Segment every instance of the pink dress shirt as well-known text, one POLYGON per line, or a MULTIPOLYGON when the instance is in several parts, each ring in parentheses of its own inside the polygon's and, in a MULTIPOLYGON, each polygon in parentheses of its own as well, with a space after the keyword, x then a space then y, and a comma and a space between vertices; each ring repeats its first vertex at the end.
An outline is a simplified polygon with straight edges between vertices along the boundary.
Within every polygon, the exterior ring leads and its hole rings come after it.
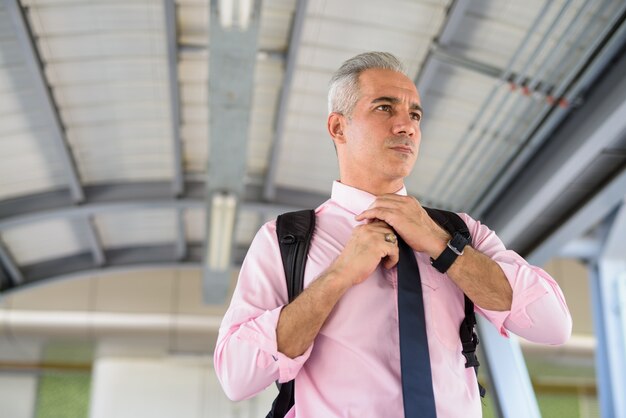
MULTIPOLYGON (((276 328, 281 309, 287 302, 287 291, 274 221, 264 225, 257 234, 243 263, 231 304, 222 321, 214 356, 214 364, 217 375, 228 397, 234 400, 250 398, 274 383, 295 379, 295 405, 286 416, 302 418, 337 417, 404 417, 401 391, 397 295, 397 269, 386 270, 381 265, 366 281, 349 289, 336 305, 313 343, 302 356, 292 359, 277 351, 276 328)), ((427 254, 415 252, 422 282, 437 417, 481 417, 482 413, 474 368, 465 368, 459 336, 459 326, 464 316, 463 294, 453 281, 433 268, 427 254)), ((532 341, 550 344, 561 344, 569 338, 571 331, 571 318, 563 295, 556 282, 543 270, 530 265, 515 252, 507 250, 494 232, 465 214, 461 214, 473 237, 472 246, 500 264, 513 289, 512 310, 501 312, 489 311, 476 306, 476 311, 483 315, 505 336, 511 331, 532 341)), ((317 222, 307 262, 304 287, 321 275, 342 251, 356 225, 355 216, 369 207, 375 196, 335 181, 330 199, 316 209, 317 222)), ((397 194, 407 195, 404 187, 397 194)))

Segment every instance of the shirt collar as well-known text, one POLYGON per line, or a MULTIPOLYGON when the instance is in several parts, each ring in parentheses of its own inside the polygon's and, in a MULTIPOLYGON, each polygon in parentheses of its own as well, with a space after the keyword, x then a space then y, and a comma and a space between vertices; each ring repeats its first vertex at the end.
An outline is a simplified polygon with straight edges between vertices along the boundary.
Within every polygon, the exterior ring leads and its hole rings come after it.
MULTIPOLYGON (((376 196, 367 192, 361 190, 344 184, 338 181, 334 181, 332 189, 331 200, 335 202, 342 207, 356 215, 357 215, 369 208, 376 198, 376 196)), ((407 194, 406 188, 404 185, 402 188, 395 192, 395 194, 406 196, 407 194)))

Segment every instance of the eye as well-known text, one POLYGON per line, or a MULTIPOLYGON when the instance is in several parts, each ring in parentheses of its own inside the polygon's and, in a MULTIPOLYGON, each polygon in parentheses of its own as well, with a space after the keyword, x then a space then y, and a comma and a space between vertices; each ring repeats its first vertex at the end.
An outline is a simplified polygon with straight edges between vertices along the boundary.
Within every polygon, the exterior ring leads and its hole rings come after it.
POLYGON ((390 105, 384 104, 386 105, 378 105, 380 106, 376 107, 376 110, 381 110, 387 112, 391 111, 392 107, 390 105))
POLYGON ((421 113, 415 112, 411 112, 410 117, 411 115, 411 119, 412 119, 419 122, 419 120, 420 122, 422 117, 421 113))

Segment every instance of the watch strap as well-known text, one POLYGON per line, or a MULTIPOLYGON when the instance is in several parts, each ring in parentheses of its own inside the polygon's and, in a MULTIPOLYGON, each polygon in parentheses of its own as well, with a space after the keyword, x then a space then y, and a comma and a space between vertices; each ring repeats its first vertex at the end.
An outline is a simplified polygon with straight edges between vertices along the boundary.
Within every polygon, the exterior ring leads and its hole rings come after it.
POLYGON ((463 254, 464 248, 469 242, 467 238, 457 232, 447 244, 444 250, 437 259, 431 259, 432 266, 440 272, 445 273, 459 256, 463 254))

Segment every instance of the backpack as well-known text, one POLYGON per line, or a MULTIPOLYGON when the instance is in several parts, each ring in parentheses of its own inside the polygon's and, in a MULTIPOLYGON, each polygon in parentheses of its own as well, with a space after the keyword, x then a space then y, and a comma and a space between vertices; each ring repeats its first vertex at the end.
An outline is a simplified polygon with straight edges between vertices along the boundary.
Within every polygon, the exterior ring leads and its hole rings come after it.
MULTIPOLYGON (((304 274, 307 256, 310 244, 315 227, 315 210, 303 210, 301 211, 289 212, 278 216, 276 223, 277 235, 287 284, 289 304, 303 291, 304 274)), ((473 367, 477 375, 479 364, 475 351, 479 341, 474 329, 476 322, 473 302, 464 294, 465 317, 461 323, 459 333, 462 344, 462 353, 466 359, 465 368, 473 367)), ((424 207, 428 214, 434 220, 451 235, 458 232, 464 236, 471 242, 471 236, 467 226, 457 213, 424 207)), ((280 393, 273 402, 272 407, 266 418, 283 418, 295 403, 294 398, 295 389, 293 380, 281 384, 276 383, 280 393)), ((485 396, 486 391, 479 382, 479 392, 481 397, 485 396)))

